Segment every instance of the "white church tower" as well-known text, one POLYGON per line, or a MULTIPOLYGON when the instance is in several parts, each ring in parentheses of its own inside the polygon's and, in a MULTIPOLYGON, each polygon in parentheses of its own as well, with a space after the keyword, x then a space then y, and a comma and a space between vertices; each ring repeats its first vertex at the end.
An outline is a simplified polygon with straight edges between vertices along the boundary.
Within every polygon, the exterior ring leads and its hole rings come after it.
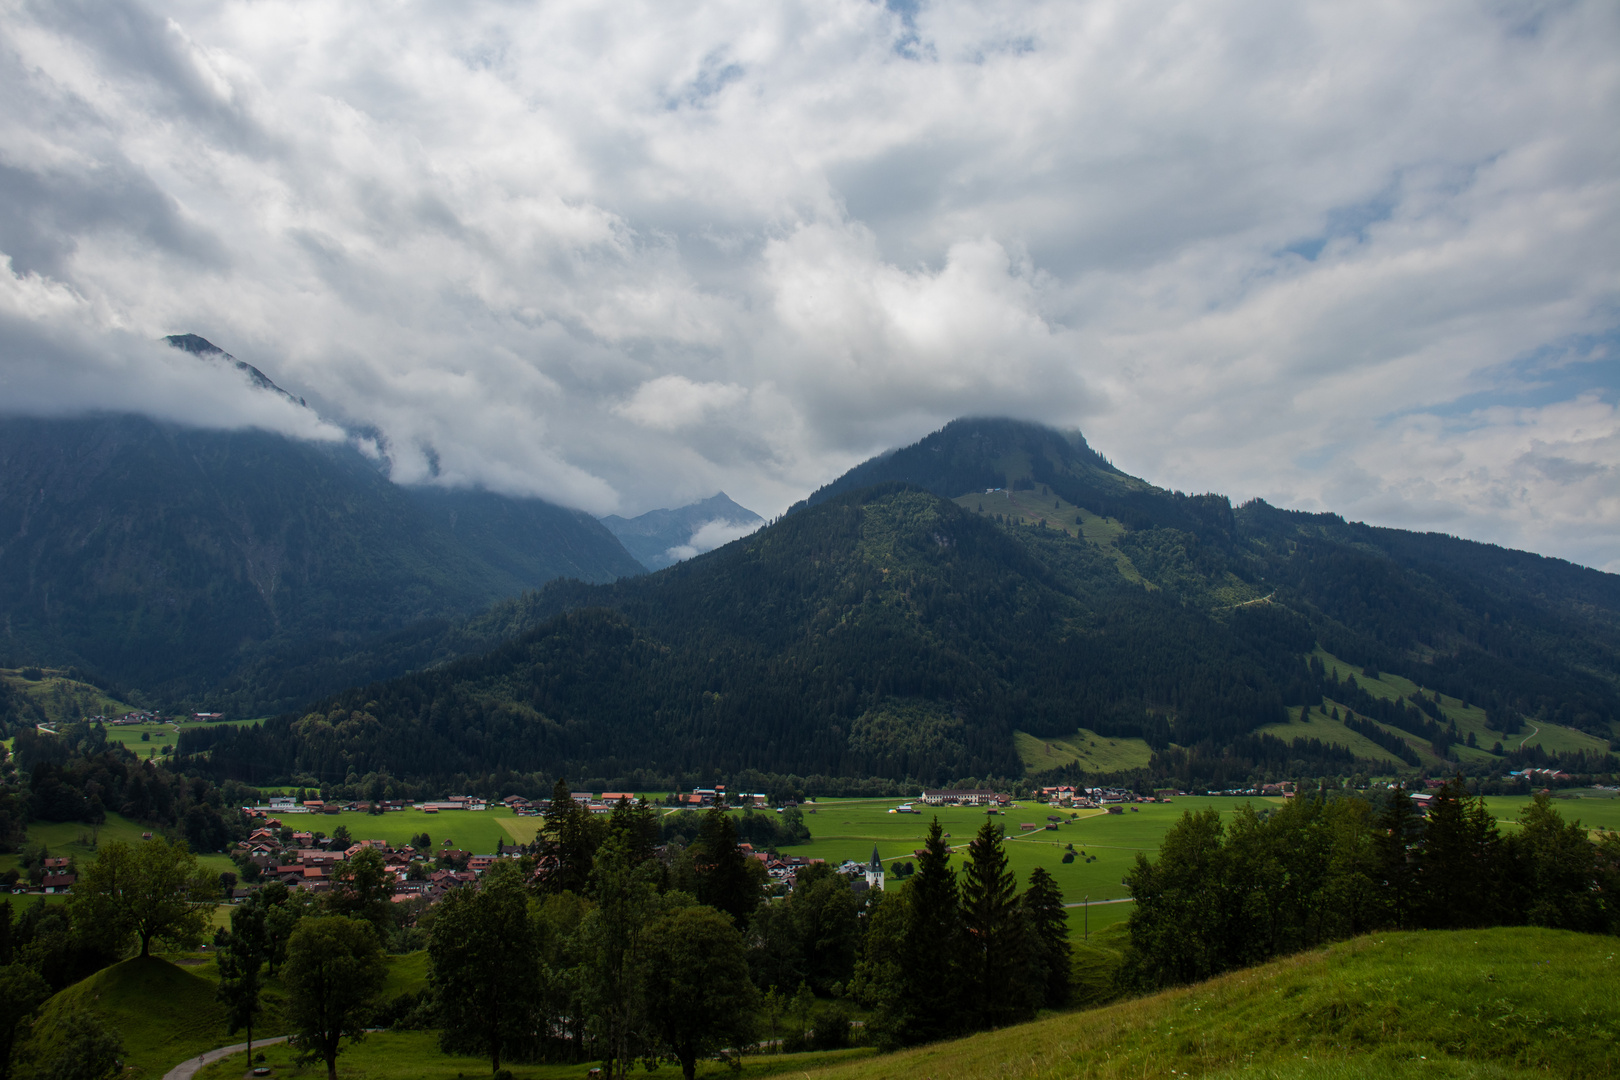
POLYGON ((868 889, 883 889, 884 869, 875 844, 871 858, 865 869, 865 877, 868 889))

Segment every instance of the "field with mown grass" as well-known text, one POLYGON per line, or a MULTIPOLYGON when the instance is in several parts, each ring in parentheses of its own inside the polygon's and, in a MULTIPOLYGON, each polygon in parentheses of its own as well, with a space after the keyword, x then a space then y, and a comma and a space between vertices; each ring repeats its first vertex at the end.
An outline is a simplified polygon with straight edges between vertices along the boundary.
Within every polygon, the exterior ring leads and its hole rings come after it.
POLYGON ((1606 1078, 1620 1075, 1614 1035, 1620 1028, 1620 940, 1533 928, 1476 931, 1391 933, 1368 936, 1161 994, 808 1073, 810 1080, 980 1080, 1046 1080, 1196 1077, 1283 1080, 1382 1080, 1389 1077, 1606 1078))
MULTIPOLYGON (((1572 752, 1608 752, 1608 741, 1574 729, 1554 724, 1525 721, 1519 735, 1506 736, 1487 727, 1485 709, 1471 702, 1467 708, 1460 699, 1441 694, 1439 704, 1442 715, 1449 721, 1455 721, 1464 740, 1472 732, 1481 747, 1471 752, 1467 746, 1457 746, 1458 754, 1466 759, 1485 760, 1490 758, 1489 749, 1496 741, 1501 741, 1507 750, 1522 746, 1539 746, 1549 753, 1572 752)), ((1353 675, 1360 686, 1373 696, 1387 700, 1405 698, 1419 691, 1432 698, 1435 691, 1398 675, 1382 672, 1375 677, 1364 676, 1361 670, 1319 648, 1314 655, 1323 661, 1324 666, 1342 680, 1353 675)), ((1427 741, 1385 725, 1379 725, 1409 741, 1421 753, 1426 753, 1427 741)), ((1345 707, 1337 702, 1342 715, 1345 707)))
POLYGON ((135 707, 111 696, 93 685, 67 677, 66 671, 55 669, 2 668, 0 678, 11 688, 39 706, 52 722, 98 715, 115 716, 134 711, 135 707), (38 670, 42 677, 35 679, 25 677, 23 672, 38 670))
MULTIPOLYGON (((1228 815, 1245 803, 1281 805, 1282 799, 1214 797, 1179 797, 1166 804, 1131 804, 1119 815, 1096 810, 1064 810, 1027 800, 993 819, 1006 831, 1008 860, 1022 887, 1035 866, 1043 866, 1053 875, 1067 902, 1079 902, 1087 894, 1094 901, 1129 897, 1121 881, 1139 852, 1156 853, 1164 835, 1185 811, 1213 807, 1228 815), (1077 857, 1069 864, 1061 862, 1071 845, 1077 857), (1056 831, 1043 828, 1053 816, 1060 818, 1056 831), (1025 823, 1040 826, 1026 833, 1019 827, 1025 823)), ((907 800, 891 799, 824 799, 802 807, 813 838, 808 843, 782 848, 784 853, 823 859, 837 866, 849 858, 865 864, 875 845, 887 869, 897 860, 914 863, 931 821, 937 815, 956 855, 951 864, 961 867, 965 849, 986 817, 984 810, 967 807, 925 807, 918 801, 919 814, 890 814, 886 811, 907 800)))
POLYGON ((1015 733, 1015 745, 1023 764, 1031 775, 1072 764, 1079 764, 1088 774, 1103 774, 1145 768, 1150 762, 1152 752, 1144 738, 1109 738, 1084 728, 1072 734, 1058 737, 1037 737, 1021 731, 1015 733))
POLYGON ((397 847, 409 844, 412 838, 426 831, 437 849, 448 839, 454 848, 478 854, 495 854, 497 841, 507 846, 531 842, 545 822, 538 816, 519 816, 503 806, 482 811, 455 810, 433 813, 412 809, 376 814, 359 811, 345 811, 334 814, 287 814, 279 818, 284 826, 300 831, 319 831, 330 837, 339 825, 345 826, 353 839, 377 839, 397 847))
MULTIPOLYGON (((122 841, 132 845, 139 844, 144 833, 153 831, 153 827, 140 824, 117 814, 108 814, 105 823, 95 826, 73 822, 34 822, 28 825, 26 843, 42 842, 53 857, 71 857, 81 866, 94 860, 100 845, 115 841, 122 841)), ((215 872, 236 872, 235 864, 225 854, 214 853, 198 855, 199 864, 215 872)), ((20 855, 0 855, 0 872, 15 868, 20 869, 20 855)))

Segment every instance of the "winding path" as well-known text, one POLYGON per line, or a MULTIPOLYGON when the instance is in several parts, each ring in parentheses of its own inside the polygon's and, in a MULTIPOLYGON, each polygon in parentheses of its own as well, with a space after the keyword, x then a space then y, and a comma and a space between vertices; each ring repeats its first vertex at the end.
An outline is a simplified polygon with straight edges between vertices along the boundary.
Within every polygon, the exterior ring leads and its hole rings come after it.
POLYGON ((1539 735, 1540 731, 1539 727, 1535 725, 1532 725, 1534 729, 1530 735, 1525 736, 1525 737, 1518 746, 1522 749, 1531 737, 1533 738, 1539 735))
MULTIPOLYGON (((248 1048, 246 1042, 219 1048, 188 1059, 176 1066, 164 1075, 163 1080, 191 1080, 197 1072, 205 1066, 230 1055, 242 1052, 248 1048)), ((283 1035, 254 1040, 254 1046, 265 1046, 285 1042, 288 1036, 283 1035)))

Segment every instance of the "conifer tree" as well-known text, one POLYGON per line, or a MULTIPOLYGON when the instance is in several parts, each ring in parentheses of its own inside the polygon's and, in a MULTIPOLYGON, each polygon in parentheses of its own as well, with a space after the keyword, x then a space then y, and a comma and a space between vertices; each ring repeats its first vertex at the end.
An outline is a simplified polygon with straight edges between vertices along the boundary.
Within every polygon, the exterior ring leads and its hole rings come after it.
POLYGON ((1375 821, 1375 840, 1377 851, 1378 872, 1382 880, 1384 902, 1387 906, 1387 920, 1397 929, 1414 927, 1420 904, 1415 862, 1415 852, 1422 835, 1422 825, 1410 797, 1403 786, 1397 785, 1390 793, 1387 803, 1375 821))
POLYGON ((1492 925, 1497 921, 1502 860, 1501 842, 1494 819, 1488 814, 1480 800, 1468 794, 1459 777, 1441 788, 1429 809, 1423 844, 1417 859, 1417 879, 1423 905, 1422 926, 1433 929, 1459 928, 1492 925))
POLYGON ((968 989, 970 1021, 973 1027, 999 1026, 1017 1017, 1020 1012, 1021 989, 1028 986, 1028 980, 1022 978, 1020 927, 1014 874, 1008 869, 1000 828, 987 818, 968 848, 969 860, 963 876, 961 894, 963 937, 964 982, 968 989))
POLYGON ((220 977, 216 996, 226 1007, 226 1019, 229 1034, 246 1028, 247 1060, 252 1061, 253 1023, 262 1008, 261 995, 263 980, 261 970, 268 958, 270 944, 266 926, 266 911, 263 905, 249 902, 232 909, 230 930, 218 930, 215 935, 216 962, 220 977))
POLYGON ((559 779, 554 786, 551 804, 545 813, 545 837, 542 847, 544 856, 550 861, 543 882, 544 891, 557 893, 568 891, 583 893, 591 873, 595 842, 593 823, 588 810, 574 799, 565 780, 559 779))
POLYGON ((905 1042, 927 1041, 954 1035, 961 1029, 960 998, 963 971, 961 915, 956 875, 949 865, 950 855, 937 816, 930 826, 916 874, 903 886, 909 899, 897 955, 902 974, 898 1009, 905 1022, 898 1036, 905 1042))
POLYGON ((1545 792, 1535 794, 1532 803, 1520 812, 1520 829, 1510 837, 1511 860, 1523 887, 1523 917, 1528 924, 1593 933, 1603 931, 1607 922, 1595 883, 1598 878, 1598 849, 1578 821, 1566 824, 1545 792))
POLYGON ((1051 874, 1042 867, 1036 867, 1031 874, 1028 887, 1020 901, 1032 976, 1043 975, 1041 1004, 1049 1008, 1060 1008, 1068 1004, 1070 988, 1071 952, 1068 937, 1068 926, 1061 892, 1051 874))
POLYGON ((716 806, 704 815, 699 835, 689 850, 691 871, 694 877, 693 891, 699 901, 732 916, 739 926, 745 925, 749 916, 760 903, 761 890, 738 843, 735 824, 722 808, 716 806))

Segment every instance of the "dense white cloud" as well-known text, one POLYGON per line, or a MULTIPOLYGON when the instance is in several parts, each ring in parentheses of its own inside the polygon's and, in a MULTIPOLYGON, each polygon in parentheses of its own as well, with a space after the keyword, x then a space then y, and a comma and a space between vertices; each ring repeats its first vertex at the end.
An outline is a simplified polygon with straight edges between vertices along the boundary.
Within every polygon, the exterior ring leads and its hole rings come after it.
POLYGON ((768 515, 875 450, 917 437, 955 415, 1005 413, 1079 427, 1118 464, 1158 482, 1515 544, 1620 570, 1620 458, 1615 409, 1620 272, 1620 11, 1609 1, 1443 0, 1414 6, 1259 0, 893 4, 853 0, 698 4, 0 2, 0 291, 0 408, 53 412, 122 407, 332 437, 308 411, 247 393, 235 373, 153 345, 162 334, 193 331, 260 367, 329 418, 375 426, 401 479, 436 476, 626 514, 727 490, 768 515))

